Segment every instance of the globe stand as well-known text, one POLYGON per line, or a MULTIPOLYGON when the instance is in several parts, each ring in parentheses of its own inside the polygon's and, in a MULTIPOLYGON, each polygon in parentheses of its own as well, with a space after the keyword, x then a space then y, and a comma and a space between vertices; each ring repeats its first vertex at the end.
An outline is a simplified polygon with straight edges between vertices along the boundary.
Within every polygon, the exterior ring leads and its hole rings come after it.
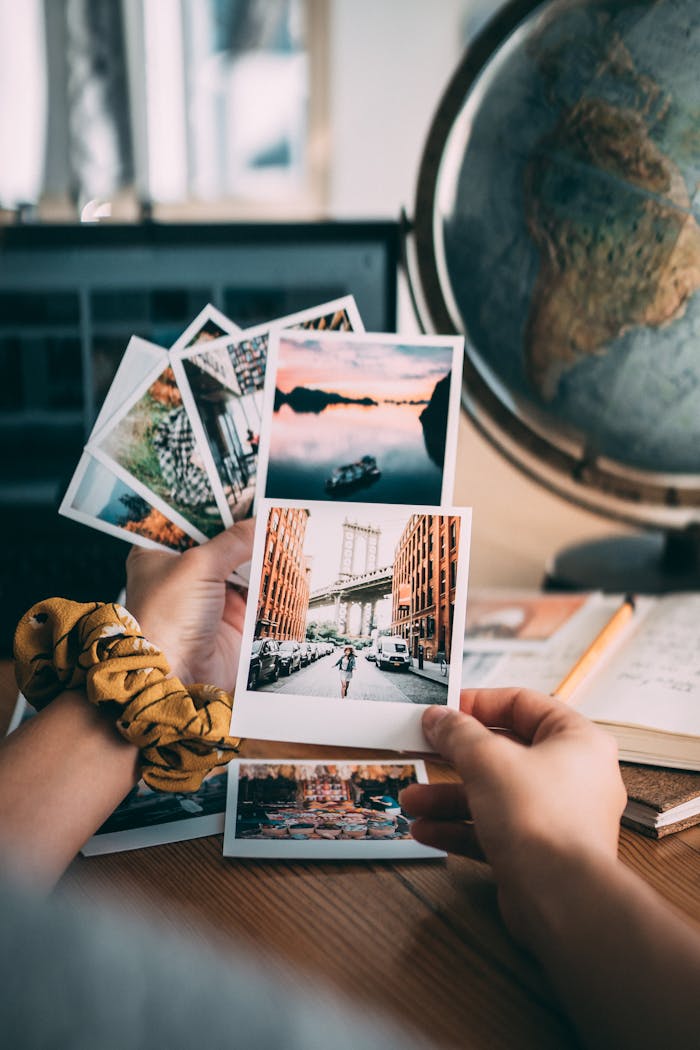
POLYGON ((543 585, 545 590, 595 590, 657 594, 673 591, 700 590, 700 527, 692 526, 682 532, 657 532, 632 536, 619 536, 565 548, 553 557, 546 569, 543 585))

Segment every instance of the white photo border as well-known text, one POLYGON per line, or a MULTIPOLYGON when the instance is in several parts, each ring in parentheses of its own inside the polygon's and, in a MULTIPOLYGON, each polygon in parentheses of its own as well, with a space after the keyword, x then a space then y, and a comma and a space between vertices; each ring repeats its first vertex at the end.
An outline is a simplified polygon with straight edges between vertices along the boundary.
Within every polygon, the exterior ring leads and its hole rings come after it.
POLYGON ((348 700, 285 694, 280 696, 248 690, 248 673, 262 574, 267 522, 272 508, 314 509, 329 513, 334 507, 339 514, 368 512, 375 515, 384 508, 406 512, 407 521, 412 514, 437 517, 458 516, 460 521, 458 561, 452 636, 447 684, 447 706, 458 710, 467 597, 471 523, 471 508, 446 506, 436 507, 419 507, 397 504, 351 504, 320 501, 298 501, 264 498, 258 507, 249 589, 239 667, 230 730, 232 735, 261 739, 326 745, 429 752, 430 748, 422 732, 421 719, 424 712, 431 705, 399 702, 348 700))
MULTIPOLYGON (((196 316, 185 329, 174 343, 170 346, 169 351, 171 355, 188 348, 191 340, 199 334, 208 322, 212 322, 218 326, 225 335, 233 335, 241 332, 241 328, 212 304, 208 303, 196 316)), ((207 340, 208 343, 215 340, 207 340)))
POLYGON ((121 404, 129 398, 140 382, 142 377, 155 366, 156 361, 165 359, 167 352, 165 348, 133 335, 127 345, 109 389, 96 418, 92 430, 92 435, 97 435, 109 422, 114 412, 118 410, 121 404), (139 368, 134 366, 142 354, 146 359, 143 367, 139 368))
POLYGON ((145 827, 93 835, 84 845, 80 851, 83 856, 94 856, 145 848, 220 834, 224 831, 224 812, 220 812, 177 820, 145 827))

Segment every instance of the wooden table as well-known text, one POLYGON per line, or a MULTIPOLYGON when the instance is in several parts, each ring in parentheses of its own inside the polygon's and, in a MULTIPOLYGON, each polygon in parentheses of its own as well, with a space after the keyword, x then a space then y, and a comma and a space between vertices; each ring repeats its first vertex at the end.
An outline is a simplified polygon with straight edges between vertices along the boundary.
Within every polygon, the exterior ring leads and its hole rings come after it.
MULTIPOLYGON (((465 859, 404 863, 355 863, 269 862, 223 859, 221 836, 75 861, 60 884, 77 896, 92 900, 117 894, 124 913, 148 911, 201 938, 210 928, 234 944, 249 943, 273 965, 286 961, 299 988, 312 989, 316 981, 326 980, 359 1005, 379 1007, 434 1039, 438 1045, 495 1048, 558 1048, 575 1045, 573 1034, 538 966, 514 946, 499 919, 493 885, 487 867, 465 859)), ((700 826, 655 843, 623 829, 620 847, 621 859, 690 916, 700 920, 700 826)), ((324 754, 323 749, 247 741, 247 757, 301 757, 324 754)), ((9 663, 0 662, 0 731, 5 732, 16 692, 9 663)), ((429 764, 431 778, 450 778, 450 772, 437 764, 429 764)))

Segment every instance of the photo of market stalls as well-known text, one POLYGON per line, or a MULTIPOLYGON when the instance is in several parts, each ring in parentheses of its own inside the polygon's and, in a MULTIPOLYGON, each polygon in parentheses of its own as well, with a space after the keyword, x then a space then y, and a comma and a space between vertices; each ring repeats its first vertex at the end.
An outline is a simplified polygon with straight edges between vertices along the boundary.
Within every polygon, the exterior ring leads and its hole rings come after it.
POLYGON ((398 800, 399 791, 417 781, 415 765, 342 763, 331 764, 250 762, 240 764, 236 821, 236 838, 335 840, 410 839, 409 822, 402 812, 398 800))

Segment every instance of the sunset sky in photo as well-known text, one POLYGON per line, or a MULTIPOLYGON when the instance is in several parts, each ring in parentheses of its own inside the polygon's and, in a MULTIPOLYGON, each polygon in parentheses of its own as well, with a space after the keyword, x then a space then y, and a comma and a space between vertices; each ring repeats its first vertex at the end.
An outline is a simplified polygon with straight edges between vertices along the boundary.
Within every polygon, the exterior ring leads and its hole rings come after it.
POLYGON ((371 397, 375 400, 429 400, 438 381, 450 371, 453 353, 451 346, 414 345, 410 343, 371 342, 365 333, 355 340, 347 334, 306 334, 285 332, 280 336, 276 382, 276 387, 286 393, 298 386, 335 392, 351 398, 371 397))

